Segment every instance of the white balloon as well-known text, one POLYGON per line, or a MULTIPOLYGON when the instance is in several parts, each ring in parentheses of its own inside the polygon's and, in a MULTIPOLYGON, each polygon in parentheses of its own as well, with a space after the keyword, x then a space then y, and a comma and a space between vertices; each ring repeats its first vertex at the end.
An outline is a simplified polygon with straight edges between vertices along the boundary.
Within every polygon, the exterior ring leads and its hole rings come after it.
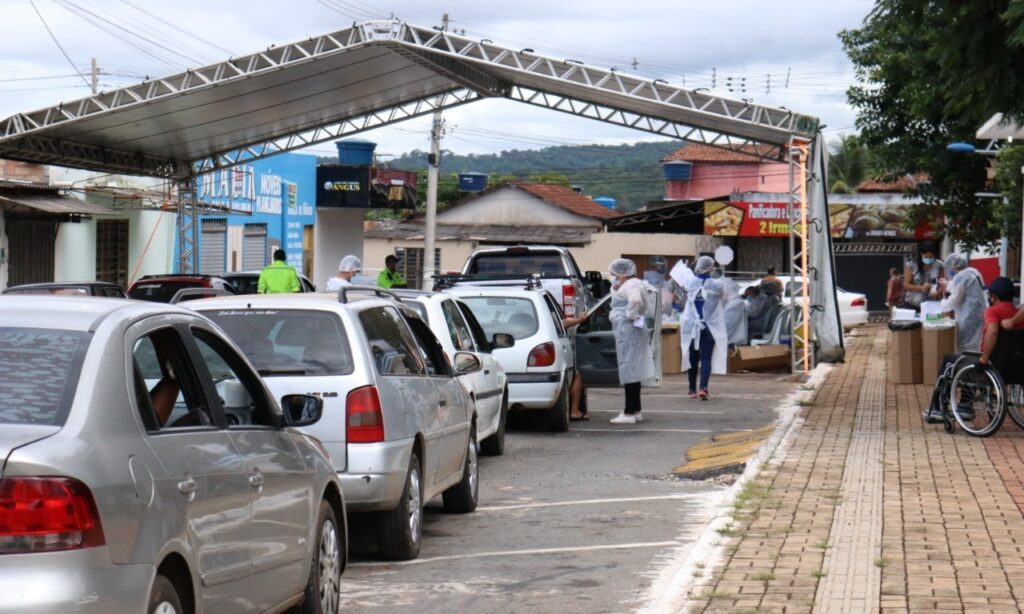
POLYGON ((714 253, 714 257, 717 263, 723 266, 728 266, 734 259, 734 253, 731 247, 723 245, 717 248, 714 253))

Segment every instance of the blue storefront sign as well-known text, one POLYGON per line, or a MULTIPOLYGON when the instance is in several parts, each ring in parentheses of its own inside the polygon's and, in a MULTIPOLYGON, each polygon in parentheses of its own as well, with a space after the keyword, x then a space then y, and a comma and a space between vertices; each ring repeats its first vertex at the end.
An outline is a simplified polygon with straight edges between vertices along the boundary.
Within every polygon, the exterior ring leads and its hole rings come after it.
POLYGON ((200 236, 197 261, 200 272, 214 274, 226 271, 258 270, 269 263, 273 249, 282 248, 287 252, 287 262, 302 273, 304 269, 304 231, 315 224, 316 196, 316 156, 285 153, 253 162, 203 175, 198 178, 197 193, 203 207, 216 209, 200 216, 200 236))

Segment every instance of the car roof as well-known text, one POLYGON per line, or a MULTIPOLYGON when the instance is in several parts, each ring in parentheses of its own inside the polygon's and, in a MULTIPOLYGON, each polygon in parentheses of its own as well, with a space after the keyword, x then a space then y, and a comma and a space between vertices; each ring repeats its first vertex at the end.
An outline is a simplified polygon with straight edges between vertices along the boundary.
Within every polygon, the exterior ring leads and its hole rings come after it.
POLYGON ((462 286, 460 287, 453 287, 445 290, 446 293, 462 298, 468 296, 502 296, 537 297, 546 294, 551 294, 542 288, 535 288, 527 289, 518 287, 498 286, 462 286))
POLYGON ((347 307, 359 304, 360 308, 372 306, 376 304, 396 304, 392 301, 374 296, 368 296, 363 292, 352 292, 347 303, 339 303, 337 292, 309 292, 305 293, 235 295, 192 300, 187 303, 189 308, 200 310, 223 308, 234 309, 241 308, 306 309, 343 310, 347 307))
POLYGON ((194 281, 219 278, 220 276, 204 274, 155 274, 153 275, 145 275, 135 282, 136 284, 153 281, 194 281))
POLYGON ((42 288, 67 287, 91 287, 95 286, 110 287, 121 287, 114 283, 102 281, 66 281, 64 282, 48 282, 21 284, 10 286, 6 289, 42 288))
MULTIPOLYGON (((220 277, 225 279, 229 279, 233 277, 250 276, 254 276, 258 277, 261 273, 261 271, 255 270, 247 270, 249 271, 244 271, 226 272, 216 276, 216 277, 220 277)), ((296 273, 302 278, 309 279, 304 273, 296 273)))
POLYGON ((568 251, 566 247, 547 245, 513 245, 515 246, 494 247, 477 249, 472 255, 491 253, 498 253, 505 252, 512 249, 518 250, 541 251, 549 251, 563 253, 568 251))
POLYGON ((85 331, 94 331, 100 322, 112 314, 118 313, 135 318, 166 313, 189 313, 184 309, 166 304, 141 301, 120 300, 98 297, 61 297, 26 295, 5 295, 0 298, 0 320, 4 326, 85 331))

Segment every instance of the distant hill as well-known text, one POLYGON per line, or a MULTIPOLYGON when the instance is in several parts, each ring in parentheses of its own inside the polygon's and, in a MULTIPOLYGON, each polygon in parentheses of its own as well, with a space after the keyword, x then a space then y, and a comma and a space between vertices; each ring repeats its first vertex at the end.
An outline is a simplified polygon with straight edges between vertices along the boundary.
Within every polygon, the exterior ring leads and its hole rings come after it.
MULTIPOLYGON (((644 142, 631 145, 597 145, 557 146, 536 150, 513 150, 484 155, 457 155, 443 151, 440 169, 443 176, 464 172, 482 172, 494 177, 513 176, 524 179, 540 176, 563 175, 573 184, 582 186, 587 196, 611 196, 617 199, 617 209, 624 211, 636 210, 651 200, 661 200, 665 194, 660 161, 665 156, 682 146, 683 141, 664 141, 660 142, 644 142)), ((394 159, 383 162, 381 166, 409 171, 422 171, 426 169, 427 152, 416 150, 394 159)))

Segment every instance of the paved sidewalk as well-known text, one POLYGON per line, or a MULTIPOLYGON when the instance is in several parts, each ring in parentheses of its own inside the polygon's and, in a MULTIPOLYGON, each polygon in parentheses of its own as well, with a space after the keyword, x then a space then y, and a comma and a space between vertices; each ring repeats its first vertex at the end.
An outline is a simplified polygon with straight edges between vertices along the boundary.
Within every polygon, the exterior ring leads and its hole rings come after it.
POLYGON ((999 434, 987 440, 945 433, 940 425, 924 425, 919 414, 931 397, 931 385, 895 385, 887 381, 887 330, 871 326, 851 338, 846 364, 836 365, 798 419, 804 421, 797 433, 736 496, 730 525, 720 529, 722 556, 699 567, 686 609, 695 612, 1018 612, 1024 609, 1024 436, 1008 418, 999 434))

